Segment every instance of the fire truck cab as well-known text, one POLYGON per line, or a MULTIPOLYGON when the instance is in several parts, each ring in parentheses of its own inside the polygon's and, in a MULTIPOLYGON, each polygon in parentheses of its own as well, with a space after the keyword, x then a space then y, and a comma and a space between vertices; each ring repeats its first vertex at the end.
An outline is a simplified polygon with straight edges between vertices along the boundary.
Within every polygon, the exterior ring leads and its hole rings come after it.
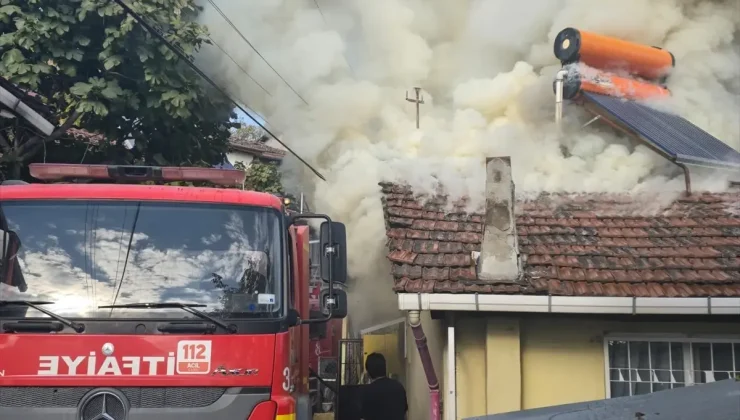
POLYGON ((347 281, 346 228, 325 215, 287 212, 282 200, 274 195, 231 188, 218 188, 142 185, 148 183, 181 181, 241 185, 245 174, 237 170, 89 165, 35 164, 30 167, 31 176, 44 182, 0 184, 0 419, 139 420, 149 419, 298 420, 311 419, 309 391, 309 326, 347 316, 347 294, 335 285, 347 281), (309 220, 323 220, 318 237, 320 248, 319 273, 325 285, 319 295, 320 311, 312 310, 309 303, 309 220))

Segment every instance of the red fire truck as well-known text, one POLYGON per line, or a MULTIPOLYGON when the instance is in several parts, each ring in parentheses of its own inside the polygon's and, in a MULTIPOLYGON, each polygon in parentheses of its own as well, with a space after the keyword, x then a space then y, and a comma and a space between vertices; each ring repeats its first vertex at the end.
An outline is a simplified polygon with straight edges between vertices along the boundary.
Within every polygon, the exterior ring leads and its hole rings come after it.
MULTIPOLYGON (((336 402, 336 392, 339 386, 338 380, 339 362, 338 354, 339 342, 342 337, 343 329, 342 319, 335 317, 326 322, 311 324, 309 330, 309 392, 314 409, 314 413, 323 413, 333 410, 336 402)), ((328 288, 326 282, 322 280, 321 259, 321 240, 316 229, 309 228, 309 306, 311 317, 318 318, 322 316, 322 297, 328 288)), ((292 195, 282 196, 288 214, 301 213, 310 209, 303 193, 301 193, 298 200, 292 195)), ((343 283, 338 287, 344 287, 343 283)))
POLYGON ((309 326, 346 316, 347 295, 333 284, 346 282, 346 236, 344 226, 318 214, 288 214, 281 199, 272 195, 235 189, 141 185, 141 181, 180 181, 241 184, 245 175, 240 171, 215 169, 84 165, 39 164, 29 167, 32 176, 46 183, 28 184, 17 182, 0 186, 0 390, 0 418, 92 420, 187 419, 289 420, 310 418, 309 377, 309 326), (309 219, 323 219, 319 237, 321 278, 327 283, 320 295, 321 310, 309 317, 309 219))

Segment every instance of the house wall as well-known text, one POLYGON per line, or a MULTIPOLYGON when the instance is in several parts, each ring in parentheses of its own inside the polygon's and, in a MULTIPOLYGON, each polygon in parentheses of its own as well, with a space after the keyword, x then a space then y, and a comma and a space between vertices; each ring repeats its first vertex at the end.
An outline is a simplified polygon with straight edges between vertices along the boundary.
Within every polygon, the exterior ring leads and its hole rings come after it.
POLYGON ((241 152, 228 152, 226 155, 229 162, 233 165, 238 162, 242 162, 245 166, 249 166, 253 159, 253 156, 249 154, 241 152))
MULTIPOLYGON (((605 374, 604 335, 611 333, 663 333, 740 335, 740 324, 709 322, 650 322, 618 321, 595 317, 527 316, 514 317, 503 315, 493 316, 460 316, 456 319, 457 407, 457 419, 463 419, 468 417, 600 399, 606 398, 605 374)), ((441 366, 445 369, 442 357, 438 357, 441 366)))

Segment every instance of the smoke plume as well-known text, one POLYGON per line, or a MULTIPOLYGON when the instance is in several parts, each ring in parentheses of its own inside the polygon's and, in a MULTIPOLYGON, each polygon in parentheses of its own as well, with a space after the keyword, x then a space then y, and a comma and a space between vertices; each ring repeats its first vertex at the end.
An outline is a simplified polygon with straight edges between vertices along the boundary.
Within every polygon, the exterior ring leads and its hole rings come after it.
MULTIPOLYGON (((482 197, 484 185, 483 159, 487 156, 511 155, 517 191, 524 193, 547 191, 596 192, 677 191, 684 187, 676 168, 644 146, 636 145, 598 122, 582 127, 590 118, 576 107, 566 105, 563 133, 554 127, 553 77, 560 66, 554 57, 552 44, 557 33, 568 26, 665 48, 675 55, 677 65, 667 85, 674 94, 669 105, 673 110, 736 149, 740 149, 740 3, 736 0, 537 0, 514 2, 499 0, 310 0, 236 1, 214 0, 244 35, 310 105, 305 105, 206 1, 200 20, 209 26, 213 40, 223 48, 271 94, 266 94, 217 48, 208 47, 201 52, 199 63, 237 98, 264 117, 280 137, 328 178, 324 183, 290 159, 284 164, 291 179, 311 195, 315 208, 348 224, 351 273, 388 273, 386 266, 379 267, 385 235, 378 181, 406 181, 419 191, 432 191, 441 183, 452 196, 482 197), (415 106, 403 98, 407 90, 411 96, 415 85, 423 88, 425 104, 421 105, 421 130, 415 129, 415 106)), ((694 189, 725 188, 726 174, 695 175, 694 189)))

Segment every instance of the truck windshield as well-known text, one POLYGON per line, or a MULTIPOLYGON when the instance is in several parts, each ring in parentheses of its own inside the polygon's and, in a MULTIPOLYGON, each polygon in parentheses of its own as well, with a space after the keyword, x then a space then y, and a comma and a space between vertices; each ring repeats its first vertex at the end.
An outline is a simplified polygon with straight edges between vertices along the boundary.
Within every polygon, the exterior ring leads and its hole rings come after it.
MULTIPOLYGON (((60 315, 71 318, 182 318, 188 314, 180 309, 100 309, 98 306, 145 302, 182 302, 206 305, 202 311, 223 318, 280 317, 282 297, 281 218, 276 210, 256 207, 185 203, 161 203, 142 201, 45 201, 13 201, 0 203, 0 211, 4 256, 0 265, 0 300, 25 300, 54 302, 44 307, 60 315)), ((7 306, 0 308, 0 317, 46 317, 29 307, 7 306)))

